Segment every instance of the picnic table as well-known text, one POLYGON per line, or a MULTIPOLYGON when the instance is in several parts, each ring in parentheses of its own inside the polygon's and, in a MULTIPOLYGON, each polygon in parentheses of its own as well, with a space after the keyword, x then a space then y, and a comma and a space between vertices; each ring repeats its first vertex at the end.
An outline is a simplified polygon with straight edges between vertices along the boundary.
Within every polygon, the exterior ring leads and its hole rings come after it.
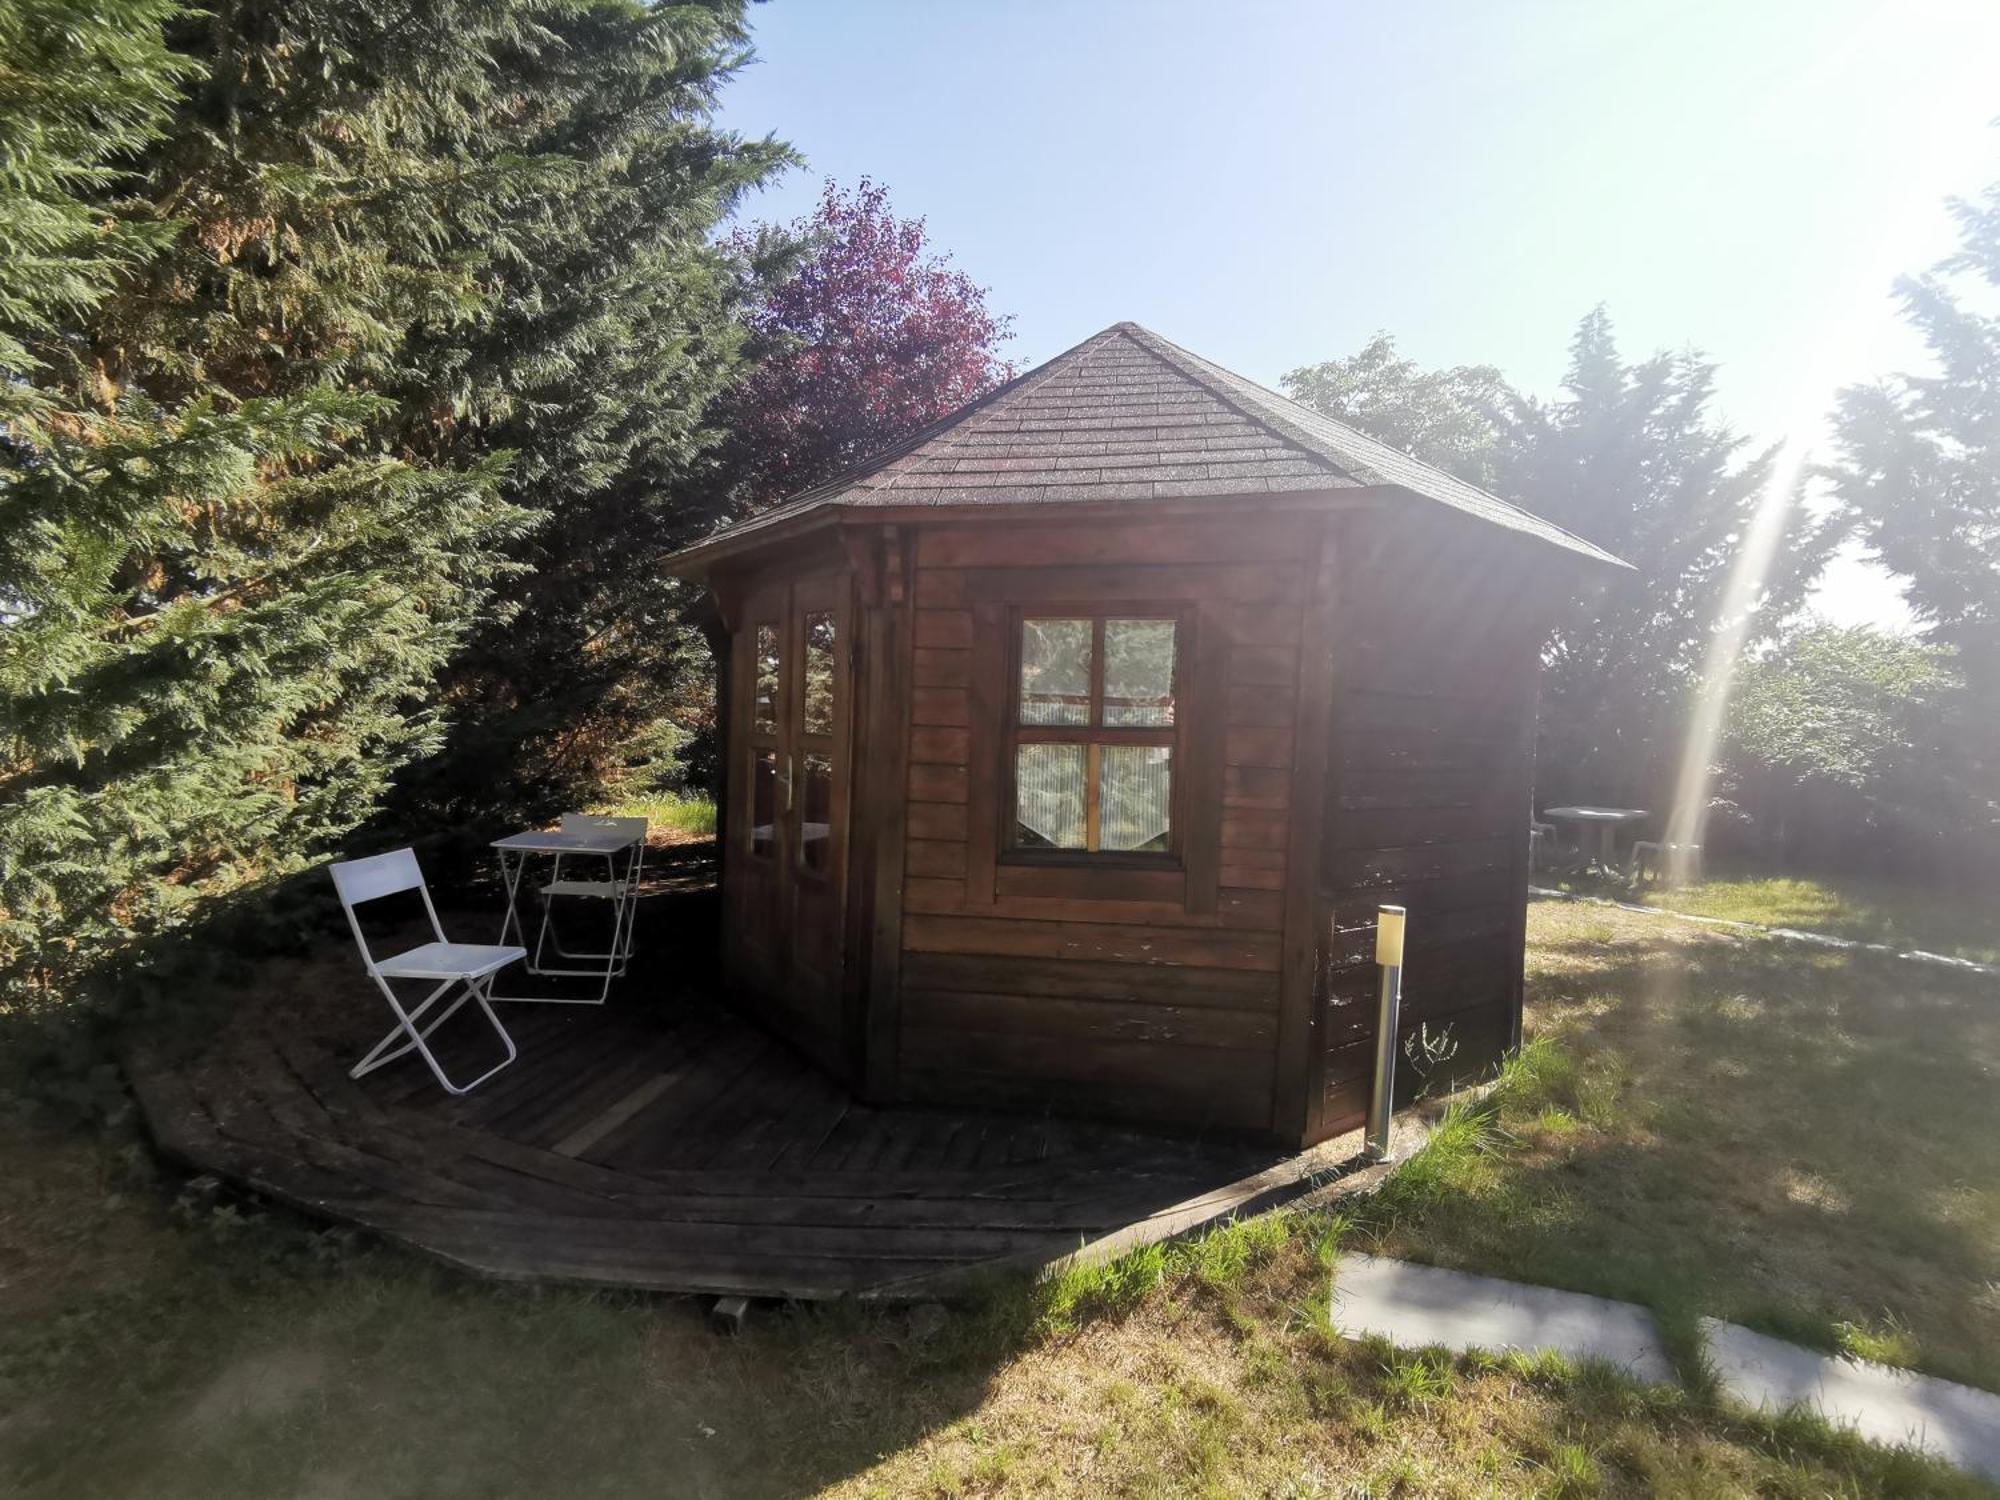
POLYGON ((1595 830, 1598 839, 1596 852, 1588 856, 1587 867, 1614 874, 1619 868, 1616 858, 1615 843, 1618 829, 1651 816, 1648 810, 1591 806, 1563 806, 1545 809, 1542 815, 1547 821, 1575 824, 1578 849, 1585 848, 1585 833, 1595 830))

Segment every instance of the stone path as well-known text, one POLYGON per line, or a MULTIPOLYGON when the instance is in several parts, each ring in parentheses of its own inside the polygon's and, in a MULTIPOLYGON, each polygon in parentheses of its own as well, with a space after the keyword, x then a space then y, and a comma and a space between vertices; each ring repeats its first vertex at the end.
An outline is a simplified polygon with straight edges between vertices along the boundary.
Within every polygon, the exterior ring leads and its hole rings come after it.
POLYGON ((1790 928, 1696 914, 1552 888, 1529 885, 1530 896, 1604 906, 1625 912, 1738 930, 1845 951, 1862 951, 1987 976, 2000 976, 2000 966, 1916 949, 1904 950, 1891 945, 1790 928))
MULTIPOLYGON (((1525 1351, 1553 1350, 1571 1358, 1604 1360, 1642 1381, 1666 1383, 1676 1375, 1650 1314, 1636 1305, 1378 1257, 1349 1253, 1336 1266, 1331 1315, 1334 1331, 1346 1337, 1380 1336, 1402 1346, 1525 1351)), ((1724 1393, 1747 1407, 1778 1411, 1805 1405, 1873 1442, 1912 1446, 2000 1483, 2000 1395, 1891 1367, 1830 1356, 1711 1318, 1699 1325, 1709 1359, 1724 1393)))
POLYGON ((1333 1321, 1336 1332, 1348 1337, 1376 1335, 1402 1345, 1527 1351, 1550 1348, 1574 1359, 1593 1358, 1614 1364, 1642 1382, 1669 1382, 1675 1372, 1649 1313, 1635 1305, 1385 1258, 1349 1254, 1339 1260, 1333 1296, 1333 1321))
POLYGON ((1779 1411, 1798 1405, 1807 1405, 1874 1442, 1916 1447, 2000 1482, 2000 1395, 1895 1368, 1826 1355, 1719 1320, 1702 1319, 1701 1329, 1710 1360, 1724 1389, 1748 1406, 1779 1411))

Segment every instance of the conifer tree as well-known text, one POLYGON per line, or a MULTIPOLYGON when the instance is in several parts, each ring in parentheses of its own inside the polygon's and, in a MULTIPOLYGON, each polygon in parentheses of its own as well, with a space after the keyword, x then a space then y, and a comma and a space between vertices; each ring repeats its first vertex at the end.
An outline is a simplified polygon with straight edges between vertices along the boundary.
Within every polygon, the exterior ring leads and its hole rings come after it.
POLYGON ((413 442, 436 442, 441 453, 512 452, 506 494, 536 515, 536 526, 513 552, 526 569, 505 590, 511 607, 479 630, 440 686, 454 721, 443 753, 406 774, 395 812, 406 823, 447 826, 537 816, 587 801, 633 741, 658 722, 688 671, 689 640, 678 622, 680 595, 657 562, 686 532, 720 437, 710 404, 746 365, 740 308, 756 287, 746 259, 715 232, 742 195, 794 159, 788 147, 718 131, 709 120, 717 91, 748 55, 742 0, 639 7, 620 0, 518 0, 489 5, 451 0, 436 7, 455 36, 484 40, 484 57, 455 89, 463 119, 453 158, 535 164, 496 184, 497 204, 468 208, 462 238, 480 260, 480 293, 494 315, 475 322, 433 318, 422 327, 402 382, 413 442), (488 210, 500 221, 497 239, 482 220, 488 210))
POLYGON ((0 6, 0 356, 10 376, 0 438, 0 978, 44 992, 130 938, 189 920, 211 896, 296 866, 370 815, 395 769, 436 744, 440 716, 425 702, 431 682, 485 604, 503 544, 526 517, 498 495, 504 455, 399 453, 391 440, 405 414, 385 385, 413 307, 473 306, 467 270, 424 242, 459 185, 395 160, 385 119, 325 58, 282 46, 203 48, 220 21, 151 0, 8 0, 0 6), (249 85, 289 76, 322 102, 326 141, 273 126, 249 85))
POLYGON ((1983 694, 2000 693, 2000 315, 1982 308, 2000 285, 2000 184, 1995 184, 1977 201, 1952 204, 1960 229, 1960 249, 1927 274, 1903 279, 1897 286, 1907 319, 1919 330, 1932 357, 1932 369, 1843 391, 1836 415, 1836 461, 1829 470, 1835 493, 1870 548, 1904 583, 1905 598, 1936 642, 1954 647, 1970 683, 1983 694))

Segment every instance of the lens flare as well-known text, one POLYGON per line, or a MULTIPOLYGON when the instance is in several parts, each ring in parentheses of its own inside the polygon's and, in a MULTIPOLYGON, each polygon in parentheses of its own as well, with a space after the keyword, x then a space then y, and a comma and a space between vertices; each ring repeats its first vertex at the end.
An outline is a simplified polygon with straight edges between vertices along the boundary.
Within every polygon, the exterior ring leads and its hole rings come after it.
POLYGON ((1703 842, 1715 769, 1715 761, 1733 681, 1748 633, 1763 599, 1764 585, 1799 492, 1806 457, 1787 448, 1774 466, 1732 566, 1702 666, 1695 702, 1681 756, 1666 830, 1665 875, 1670 884, 1686 884, 1694 863, 1693 851, 1703 842))

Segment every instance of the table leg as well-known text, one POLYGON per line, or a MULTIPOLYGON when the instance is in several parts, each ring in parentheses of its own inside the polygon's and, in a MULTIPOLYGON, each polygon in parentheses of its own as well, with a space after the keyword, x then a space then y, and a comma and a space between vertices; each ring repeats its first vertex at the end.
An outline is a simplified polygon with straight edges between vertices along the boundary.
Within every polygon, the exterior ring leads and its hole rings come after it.
POLYGON ((526 860, 525 853, 510 863, 509 852, 503 848, 500 852, 501 870, 505 892, 505 913, 498 943, 503 946, 509 945, 510 934, 520 935, 525 931, 517 910, 517 891, 526 860))

